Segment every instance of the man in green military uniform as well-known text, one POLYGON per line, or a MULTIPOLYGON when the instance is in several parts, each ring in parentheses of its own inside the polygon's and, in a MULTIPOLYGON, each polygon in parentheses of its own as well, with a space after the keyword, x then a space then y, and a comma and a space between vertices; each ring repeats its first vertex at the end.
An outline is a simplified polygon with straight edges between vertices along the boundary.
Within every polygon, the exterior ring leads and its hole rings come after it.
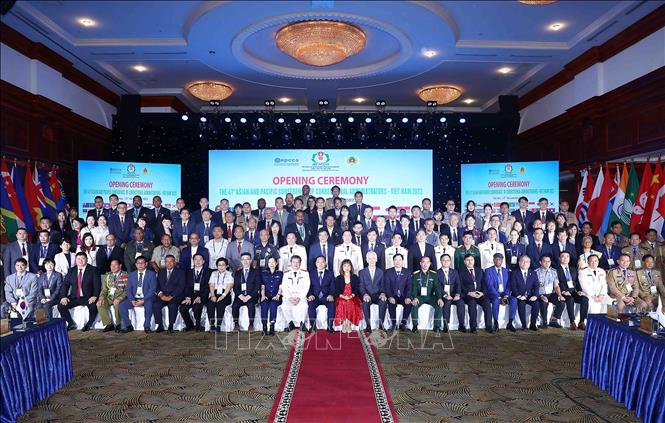
POLYGON ((423 304, 430 304, 434 309, 434 332, 441 332, 442 310, 444 303, 442 299, 443 295, 436 271, 430 269, 431 264, 429 256, 423 256, 420 261, 420 270, 413 273, 412 278, 412 306, 411 317, 413 326, 412 331, 417 333, 418 329, 418 314, 419 306, 423 304))
POLYGON ((122 271, 120 259, 113 259, 110 264, 110 272, 101 276, 101 292, 96 305, 101 319, 104 326, 103 332, 108 332, 114 330, 119 331, 121 326, 119 304, 126 298, 125 288, 128 278, 128 272, 122 271), (114 320, 112 320, 110 312, 112 306, 114 310, 114 320), (112 325, 115 320, 116 326, 112 325))
POLYGON ((463 240, 463 244, 459 246, 455 252, 454 257, 454 269, 465 269, 464 259, 466 255, 471 254, 474 259, 474 263, 480 264, 481 262, 480 250, 474 244, 474 240, 472 232, 468 231, 464 233, 462 240, 463 240))

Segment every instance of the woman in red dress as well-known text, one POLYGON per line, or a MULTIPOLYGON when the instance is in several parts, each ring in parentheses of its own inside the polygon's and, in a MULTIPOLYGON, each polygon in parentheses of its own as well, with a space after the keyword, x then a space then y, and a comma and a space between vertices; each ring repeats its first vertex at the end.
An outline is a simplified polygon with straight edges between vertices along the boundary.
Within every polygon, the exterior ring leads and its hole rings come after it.
POLYGON ((354 273, 352 262, 348 259, 344 259, 341 264, 339 276, 335 277, 336 305, 335 326, 342 326, 342 333, 350 333, 352 324, 357 326, 362 318, 362 313, 359 289, 359 278, 354 273))

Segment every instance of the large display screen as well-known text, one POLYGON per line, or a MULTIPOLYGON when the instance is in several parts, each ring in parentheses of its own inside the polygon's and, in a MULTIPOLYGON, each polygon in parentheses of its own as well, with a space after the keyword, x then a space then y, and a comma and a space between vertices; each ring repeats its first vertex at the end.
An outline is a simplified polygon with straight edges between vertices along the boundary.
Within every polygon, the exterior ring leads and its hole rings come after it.
POLYGON ((538 200, 543 197, 549 199, 549 209, 553 211, 558 210, 559 194, 559 161, 543 161, 541 162, 513 162, 466 164, 461 164, 461 191, 462 209, 468 200, 475 201, 478 209, 482 210, 483 204, 491 204, 497 213, 501 202, 506 201, 510 204, 511 211, 518 207, 518 198, 525 195, 529 200, 530 209, 536 209, 538 200))
POLYGON ((138 195, 143 197, 144 205, 151 206, 152 197, 156 195, 161 196, 164 207, 175 209, 176 199, 181 196, 181 166, 177 164, 167 164, 128 162, 90 161, 78 161, 78 184, 79 214, 84 215, 89 209, 94 208, 94 199, 95 195, 101 195, 107 204, 109 195, 116 193, 121 201, 126 201, 131 208, 133 196, 138 195))
POLYGON ((228 198, 231 204, 248 201, 254 206, 259 198, 265 198, 271 207, 275 197, 292 193, 296 196, 300 194, 303 185, 310 185, 311 195, 327 198, 331 196, 331 188, 335 185, 341 187, 341 197, 351 201, 356 190, 364 193, 364 203, 372 205, 376 211, 385 211, 391 204, 401 208, 407 208, 420 203, 424 197, 432 198, 432 150, 388 150, 366 149, 342 150, 314 149, 307 150, 209 150, 209 194, 211 206, 217 205, 222 198, 228 198))

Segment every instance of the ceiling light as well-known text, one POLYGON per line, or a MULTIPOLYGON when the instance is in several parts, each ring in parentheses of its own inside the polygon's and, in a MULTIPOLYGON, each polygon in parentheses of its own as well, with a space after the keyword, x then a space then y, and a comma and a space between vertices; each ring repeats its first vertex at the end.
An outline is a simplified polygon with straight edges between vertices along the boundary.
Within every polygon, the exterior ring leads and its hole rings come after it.
POLYGON ((82 18, 78 20, 79 23, 84 26, 87 27, 95 26, 96 24, 97 23, 93 20, 89 18, 82 18))
POLYGON ((359 52, 365 47, 366 37, 363 31, 354 25, 343 22, 328 20, 310 20, 292 23, 283 27, 277 32, 275 39, 277 47, 288 55, 305 64, 316 66, 328 66, 338 63, 359 52))
POLYGON ((182 116, 181 114, 181 118, 183 121, 187 121, 189 118, 189 116, 187 114, 183 114, 182 116))
POLYGON ((469 98, 463 100, 463 103, 467 104, 471 104, 476 101, 475 100, 470 98, 469 98))
POLYGON ((244 124, 245 122, 246 124, 247 120, 245 117, 241 117, 240 120, 240 122, 244 124))
POLYGON ((559 0, 517 0, 521 3, 529 5, 545 5, 554 3, 558 1, 559 0))
POLYGON ((498 72, 505 75, 510 73, 514 70, 512 68, 508 67, 502 67, 497 70, 497 72, 498 72))
POLYGON ((436 56, 438 54, 437 51, 433 50, 422 50, 423 57, 424 56, 428 58, 432 58, 436 56))
POLYGON ((309 122, 312 124, 316 123, 316 119, 315 118, 311 118, 310 117, 309 122))
POLYGON ((466 123, 466 119, 463 117, 462 116, 459 120, 459 123, 463 124, 466 123))
POLYGON ((372 121, 373 120, 369 117, 368 116, 365 120, 366 123, 371 123, 372 121))
POLYGON ((459 88, 451 86, 443 85, 438 86, 434 86, 425 88, 420 90, 418 94, 421 100, 426 101, 436 101, 439 106, 445 104, 449 103, 455 100, 460 96, 462 92, 459 88))
POLYGON ((349 123, 353 123, 354 122, 354 118, 351 116, 349 116, 347 120, 349 123))
POLYGON ((207 122, 207 118, 205 116, 201 116, 200 119, 200 120, 202 123, 206 123, 207 122))
POLYGON ((407 117, 403 117, 402 119, 402 123, 408 123, 408 119, 407 117))
POLYGON ((417 123, 419 124, 423 122, 423 119, 421 118, 417 118, 416 120, 416 124, 417 123))
POLYGON ((188 90, 190 94, 199 99, 204 101, 217 100, 223 100, 229 97, 233 93, 233 88, 225 83, 213 81, 199 81, 190 84, 186 89, 188 90))
POLYGON ((362 103, 366 101, 366 99, 361 97, 356 97, 358 98, 354 98, 353 101, 357 103, 362 103))
POLYGON ((330 120, 331 123, 333 123, 337 122, 337 119, 335 117, 331 117, 330 120))
POLYGON ((283 120, 285 119, 281 117, 277 119, 278 123, 283 124, 285 120, 283 120))
POLYGON ((148 68, 146 66, 142 65, 136 65, 132 68, 138 72, 144 72, 148 70, 148 68))
POLYGON ((287 97, 282 97, 278 99, 279 101, 283 103, 287 103, 291 101, 291 99, 287 97))
POLYGON ((260 123, 264 123, 265 121, 263 117, 260 117, 256 120, 260 123))
POLYGON ((557 22, 550 24, 548 27, 549 30, 554 31, 558 31, 564 28, 565 26, 565 24, 560 22, 557 22))
POLYGON ((293 121, 297 124, 300 124, 302 122, 300 118, 297 118, 293 121))
POLYGON ((445 118, 447 117, 441 117, 440 120, 441 123, 445 123, 447 119, 445 118))
POLYGON ((388 117, 387 119, 386 117, 386 123, 392 123, 392 118, 388 117))
POLYGON ((227 117, 223 120, 227 123, 230 123, 231 122, 231 118, 229 117, 227 117))

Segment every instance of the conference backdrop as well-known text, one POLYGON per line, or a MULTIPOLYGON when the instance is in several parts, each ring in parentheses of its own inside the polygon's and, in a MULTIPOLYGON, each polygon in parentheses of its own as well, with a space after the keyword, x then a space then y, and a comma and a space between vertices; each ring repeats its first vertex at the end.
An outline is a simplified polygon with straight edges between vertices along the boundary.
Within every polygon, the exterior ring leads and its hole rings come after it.
POLYGON ((559 161, 545 161, 541 162, 510 162, 465 164, 461 164, 461 190, 462 210, 467 201, 471 200, 475 201, 478 209, 482 209, 484 204, 491 204, 497 213, 501 202, 506 201, 510 204, 511 210, 518 207, 518 197, 523 196, 528 197, 531 210, 537 207, 538 198, 546 197, 549 201, 549 209, 553 211, 558 210, 559 194, 559 161))
POLYGON ((167 164, 128 162, 94 161, 78 161, 78 188, 79 212, 82 216, 90 209, 94 207, 94 199, 95 195, 101 195, 107 204, 109 195, 116 193, 121 201, 126 201, 131 208, 133 195, 141 195, 149 207, 153 196, 158 195, 162 198, 163 206, 174 210, 176 199, 181 196, 181 166, 177 164, 167 164))
POLYGON ((424 197, 432 198, 432 150, 336 149, 319 149, 315 150, 209 150, 209 196, 211 204, 216 205, 224 197, 232 203, 248 201, 254 206, 259 198, 265 198, 271 207, 274 198, 290 192, 296 195, 300 195, 302 186, 306 184, 310 186, 312 196, 330 197, 332 185, 340 186, 342 197, 352 201, 354 192, 363 191, 364 202, 371 205, 377 210, 386 210, 391 204, 401 208, 407 208, 420 203, 424 197))

